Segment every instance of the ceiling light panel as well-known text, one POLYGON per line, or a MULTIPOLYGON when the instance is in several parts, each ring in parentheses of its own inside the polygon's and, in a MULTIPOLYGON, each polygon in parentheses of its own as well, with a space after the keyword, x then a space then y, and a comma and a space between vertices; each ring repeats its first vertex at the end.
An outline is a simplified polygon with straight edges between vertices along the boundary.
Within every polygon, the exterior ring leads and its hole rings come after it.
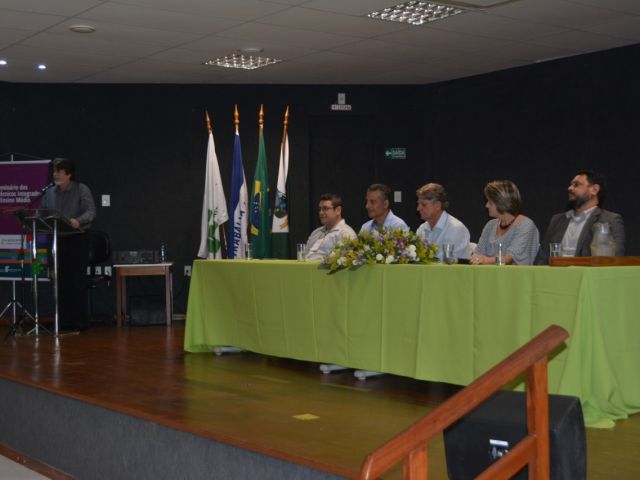
POLYGON ((433 21, 440 20, 450 16, 459 14, 465 12, 462 9, 450 6, 429 2, 416 0, 402 3, 377 11, 372 12, 367 15, 368 17, 381 20, 406 23, 413 25, 422 25, 433 21))
POLYGON ((204 65, 225 67, 226 68, 231 68, 251 70, 268 66, 283 61, 279 59, 256 56, 247 56, 237 53, 236 53, 204 62, 204 65))

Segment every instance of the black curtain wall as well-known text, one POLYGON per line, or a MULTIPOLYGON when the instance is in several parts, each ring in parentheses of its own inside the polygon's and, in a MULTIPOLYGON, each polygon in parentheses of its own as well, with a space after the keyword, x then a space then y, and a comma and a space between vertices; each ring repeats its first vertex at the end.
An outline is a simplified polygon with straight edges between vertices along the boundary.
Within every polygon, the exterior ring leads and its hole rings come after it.
MULTIPOLYGON (((392 207, 414 229, 420 222, 415 212, 415 189, 431 180, 445 185, 450 193, 451 213, 466 223, 476 241, 487 218, 482 191, 486 182, 498 178, 512 178, 522 190, 525 213, 537 223, 542 235, 552 214, 565 209, 566 188, 576 169, 593 168, 605 172, 610 183, 605 207, 625 215, 628 254, 640 254, 637 242, 640 236, 635 184, 639 175, 640 46, 636 45, 453 81, 421 86, 265 85, 162 85, 0 84, 0 152, 19 152, 46 158, 65 156, 76 161, 78 180, 89 185, 99 206, 101 194, 111 194, 111 207, 99 207, 95 228, 109 232, 114 250, 158 249, 161 241, 166 242, 169 259, 175 262, 176 312, 184 312, 189 284, 182 279, 183 265, 190 265, 198 249, 207 137, 203 111, 210 111, 225 193, 229 196, 234 127, 233 106, 238 103, 245 172, 249 184, 253 176, 257 155, 259 104, 265 105, 265 136, 271 192, 275 190, 284 108, 290 106, 289 132, 290 152, 289 184, 291 243, 303 242, 317 223, 317 194, 334 190, 344 196, 346 217, 355 230, 367 219, 364 204, 365 186, 375 182, 388 183, 403 199, 392 207), (385 159, 384 150, 389 147, 406 148, 406 159, 385 159), (331 111, 339 93, 344 93, 352 111, 331 111)), ((113 311, 115 293, 110 290, 96 310, 113 311)))

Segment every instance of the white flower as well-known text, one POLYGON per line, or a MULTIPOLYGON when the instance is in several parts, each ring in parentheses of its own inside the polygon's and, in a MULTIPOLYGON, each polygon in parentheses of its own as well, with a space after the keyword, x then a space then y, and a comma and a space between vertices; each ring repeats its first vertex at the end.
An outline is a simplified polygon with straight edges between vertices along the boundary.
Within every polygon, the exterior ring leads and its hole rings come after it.
POLYGON ((382 254, 378 253, 375 258, 376 258, 377 263, 378 262, 382 262, 384 257, 383 256, 382 254))
POLYGON ((340 257, 337 261, 336 263, 340 266, 342 266, 346 265, 346 258, 344 257, 340 257))
POLYGON ((369 245, 364 245, 363 250, 366 251, 370 251, 371 249, 369 245))
POLYGON ((394 262, 395 261, 395 257, 392 255, 388 255, 385 261, 385 263, 390 264, 394 262))

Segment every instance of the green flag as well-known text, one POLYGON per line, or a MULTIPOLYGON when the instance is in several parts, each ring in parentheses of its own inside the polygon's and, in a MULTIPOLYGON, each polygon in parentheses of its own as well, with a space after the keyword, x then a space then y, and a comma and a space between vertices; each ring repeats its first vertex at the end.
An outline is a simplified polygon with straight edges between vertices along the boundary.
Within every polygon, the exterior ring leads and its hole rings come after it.
POLYGON ((254 258, 271 258, 269 193, 267 167, 267 162, 265 150, 263 131, 263 108, 261 105, 259 119, 259 150, 257 163, 253 181, 250 238, 254 258))

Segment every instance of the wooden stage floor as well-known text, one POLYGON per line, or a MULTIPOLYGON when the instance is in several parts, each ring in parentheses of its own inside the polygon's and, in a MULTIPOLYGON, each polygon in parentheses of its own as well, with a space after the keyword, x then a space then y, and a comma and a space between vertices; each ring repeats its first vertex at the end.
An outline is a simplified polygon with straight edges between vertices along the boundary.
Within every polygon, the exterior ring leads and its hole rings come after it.
MULTIPOLYGON (((57 341, 48 336, 7 338, 0 346, 0 376, 15 381, 152 421, 166 426, 347 477, 355 475, 366 455, 396 433, 408 426, 456 390, 453 386, 385 375, 358 382, 351 371, 322 375, 315 364, 248 353, 217 356, 210 354, 188 354, 183 351, 183 326, 178 324, 173 327, 96 327, 77 335, 61 336, 57 341)), ((588 479, 619 479, 640 478, 640 416, 636 415, 610 430, 588 429, 588 479)), ((430 444, 431 478, 444 480, 446 473, 442 438, 430 444)))

